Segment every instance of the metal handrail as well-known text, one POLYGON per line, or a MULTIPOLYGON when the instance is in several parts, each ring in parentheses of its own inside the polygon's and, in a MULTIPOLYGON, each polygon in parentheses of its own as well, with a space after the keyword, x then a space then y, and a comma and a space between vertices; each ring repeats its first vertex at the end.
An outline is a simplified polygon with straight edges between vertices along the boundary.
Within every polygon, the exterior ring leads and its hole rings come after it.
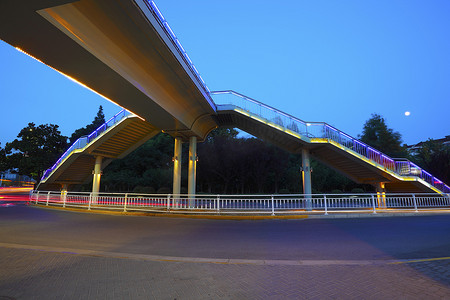
POLYGON ((203 89, 205 93, 206 99, 213 108, 215 111, 216 109, 215 104, 210 95, 210 91, 208 87, 200 74, 193 63, 186 51, 166 20, 157 6, 154 1, 150 0, 146 0, 147 6, 156 18, 160 24, 162 28, 169 38, 185 62, 200 84, 203 89))
POLYGON ((425 181, 445 193, 450 193, 450 187, 437 178, 433 176, 407 159, 394 159, 345 133, 324 122, 307 122, 292 116, 288 114, 231 90, 225 91, 215 91, 210 93, 217 105, 218 109, 226 105, 232 105, 240 108, 243 110, 256 115, 284 128, 295 132, 301 135, 313 138, 324 138, 332 140, 349 149, 365 157, 386 169, 391 171, 401 176, 415 176, 425 181), (226 96, 225 102, 221 102, 218 96, 226 96))
POLYGON ((77 139, 63 154, 56 162, 53 166, 45 171, 41 179, 41 181, 45 180, 62 162, 65 158, 69 156, 72 152, 78 149, 81 149, 85 147, 94 140, 100 136, 109 128, 131 114, 131 113, 124 109, 116 114, 107 121, 100 126, 90 134, 88 136, 84 136, 77 139))
POLYGON ((123 193, 48 191, 31 191, 29 203, 51 206, 73 207, 90 210, 139 211, 146 211, 168 213, 197 214, 238 214, 242 215, 263 214, 279 215, 284 214, 298 214, 337 213, 341 212, 350 213, 376 213, 394 209, 419 212, 419 210, 437 209, 441 211, 450 209, 450 194, 423 193, 417 194, 353 194, 288 194, 254 195, 216 195, 199 194, 195 195, 183 194, 157 194, 123 193))

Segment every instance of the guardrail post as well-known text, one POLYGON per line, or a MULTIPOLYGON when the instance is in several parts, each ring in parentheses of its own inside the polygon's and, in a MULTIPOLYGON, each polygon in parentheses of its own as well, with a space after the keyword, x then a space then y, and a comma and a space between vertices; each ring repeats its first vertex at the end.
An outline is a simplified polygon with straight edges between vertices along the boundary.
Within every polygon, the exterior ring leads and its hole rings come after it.
POLYGON ((167 211, 170 211, 170 194, 168 194, 167 197, 167 211))
POLYGON ((375 199, 373 193, 371 196, 372 200, 373 212, 373 214, 377 214, 376 210, 375 199))
POLYGON ((327 208, 327 200, 326 195, 324 195, 324 199, 325 213, 324 215, 328 215, 327 208))
POLYGON ((273 217, 275 215, 274 210, 274 197, 275 196, 271 195, 271 201, 272 215, 273 217))
POLYGON ((126 192, 124 199, 124 212, 127 212, 127 194, 126 192))
POLYGON ((417 203, 416 199, 415 194, 412 194, 413 199, 414 203, 415 212, 417 213, 418 212, 417 203))
POLYGON ((47 206, 48 206, 50 194, 50 190, 47 194, 46 205, 47 206))
POLYGON ((89 195, 88 210, 91 210, 92 196, 92 191, 89 195))
POLYGON ((220 210, 219 204, 220 204, 219 200, 220 202, 220 195, 217 195, 216 200, 216 210, 218 214, 220 210))

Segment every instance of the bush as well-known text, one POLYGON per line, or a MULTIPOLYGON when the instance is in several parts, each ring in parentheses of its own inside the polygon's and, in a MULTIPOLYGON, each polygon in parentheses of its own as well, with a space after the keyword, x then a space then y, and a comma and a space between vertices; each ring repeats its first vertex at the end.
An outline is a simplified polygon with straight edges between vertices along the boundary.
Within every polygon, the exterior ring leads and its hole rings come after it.
POLYGON ((171 192, 170 188, 166 187, 162 187, 158 189, 157 192, 159 194, 170 194, 171 192))
POLYGON ((366 192, 361 188, 353 188, 351 191, 351 193, 355 193, 358 194, 366 192))
POLYGON ((133 193, 143 193, 143 189, 144 187, 140 185, 136 186, 133 190, 133 193))
POLYGON ((133 191, 133 192, 138 193, 149 194, 153 194, 155 193, 155 189, 153 187, 147 186, 137 186, 133 191))

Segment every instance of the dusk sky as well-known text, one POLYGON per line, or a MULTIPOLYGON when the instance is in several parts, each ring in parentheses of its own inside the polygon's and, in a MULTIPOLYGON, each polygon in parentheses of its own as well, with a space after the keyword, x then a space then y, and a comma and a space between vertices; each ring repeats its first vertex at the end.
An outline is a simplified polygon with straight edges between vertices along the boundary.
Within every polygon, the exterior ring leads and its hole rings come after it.
MULTIPOLYGON (((364 122, 375 112, 387 119, 388 126, 401 133, 405 143, 410 144, 433 138, 442 138, 450 134, 450 119, 448 115, 450 106, 450 1, 379 0, 373 1, 316 1, 286 0, 272 1, 240 0, 218 1, 196 0, 188 1, 166 0, 155 1, 211 90, 226 90, 231 89, 279 109, 306 121, 323 121, 355 137, 361 133, 364 122)), ((51 123, 59 125, 63 135, 70 136, 75 129, 85 126, 93 120, 99 105, 103 105, 107 119, 118 112, 120 108, 47 67, 0 41, 0 101, 2 109, 0 128, 1 147, 15 138, 21 129, 31 122, 38 124, 51 123)))

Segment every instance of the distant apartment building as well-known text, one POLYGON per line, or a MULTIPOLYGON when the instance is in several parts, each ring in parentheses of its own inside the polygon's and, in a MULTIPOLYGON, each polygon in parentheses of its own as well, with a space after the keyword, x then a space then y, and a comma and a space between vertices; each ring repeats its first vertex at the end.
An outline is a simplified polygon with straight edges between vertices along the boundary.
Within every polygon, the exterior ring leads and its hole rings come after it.
POLYGON ((35 184, 36 182, 35 180, 28 176, 16 174, 9 170, 4 172, 0 172, 0 187, 11 186, 31 186, 35 184))
MULTIPOLYGON (((412 155, 417 155, 419 151, 423 146, 424 142, 423 141, 413 145, 407 145, 407 151, 412 155)), ((432 140, 434 141, 441 144, 445 145, 450 146, 450 135, 448 135, 444 138, 432 140)))

